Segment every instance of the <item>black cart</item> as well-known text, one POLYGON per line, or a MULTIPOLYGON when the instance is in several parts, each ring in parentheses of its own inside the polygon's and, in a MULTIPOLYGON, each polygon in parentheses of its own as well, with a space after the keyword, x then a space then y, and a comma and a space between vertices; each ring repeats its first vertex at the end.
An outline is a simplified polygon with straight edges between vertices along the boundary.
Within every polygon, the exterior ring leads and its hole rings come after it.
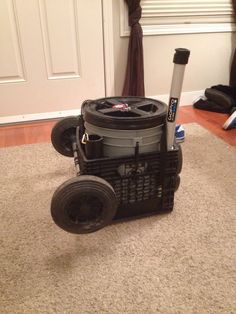
POLYGON ((52 144, 59 153, 69 157, 73 157, 77 176, 63 183, 54 193, 51 203, 51 212, 54 222, 63 229, 72 233, 82 234, 96 231, 113 222, 173 211, 174 201, 174 195, 180 184, 180 174, 182 167, 182 149, 174 140, 174 133, 177 110, 183 80, 184 68, 188 60, 189 51, 185 49, 176 49, 174 60, 175 65, 170 96, 169 106, 155 99, 136 97, 116 97, 85 101, 81 108, 81 115, 64 118, 55 125, 51 133, 52 144))

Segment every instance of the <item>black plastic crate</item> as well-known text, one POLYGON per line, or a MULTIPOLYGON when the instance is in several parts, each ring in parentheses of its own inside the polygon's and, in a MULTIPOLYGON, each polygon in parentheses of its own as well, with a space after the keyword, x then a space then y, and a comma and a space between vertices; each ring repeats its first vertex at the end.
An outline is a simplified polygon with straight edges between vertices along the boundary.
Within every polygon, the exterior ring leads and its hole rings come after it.
POLYGON ((77 143, 78 155, 78 162, 81 175, 94 175, 103 178, 111 184, 115 191, 119 203, 117 212, 114 220, 141 216, 171 211, 174 204, 174 195, 178 178, 179 158, 179 147, 177 146, 171 151, 156 152, 143 154, 137 154, 133 156, 114 158, 87 159, 84 152, 84 147, 78 139, 77 143))

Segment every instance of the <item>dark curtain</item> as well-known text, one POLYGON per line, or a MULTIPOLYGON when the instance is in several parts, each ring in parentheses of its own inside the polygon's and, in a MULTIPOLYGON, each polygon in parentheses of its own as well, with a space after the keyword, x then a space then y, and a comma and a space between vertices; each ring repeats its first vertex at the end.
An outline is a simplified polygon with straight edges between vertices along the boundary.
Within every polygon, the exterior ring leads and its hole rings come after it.
POLYGON ((126 72, 124 85, 122 95, 125 96, 145 96, 144 83, 144 75, 143 52, 143 46, 142 41, 143 35, 141 25, 138 23, 141 17, 142 11, 140 4, 140 0, 125 0, 128 6, 129 12, 129 25, 131 28, 131 32, 129 42, 128 55, 126 72))
MULTIPOLYGON (((230 76, 230 85, 236 87, 236 49, 235 49, 233 58, 231 67, 230 76)), ((236 0, 232 0, 232 2, 234 10, 234 20, 236 24, 236 0)))

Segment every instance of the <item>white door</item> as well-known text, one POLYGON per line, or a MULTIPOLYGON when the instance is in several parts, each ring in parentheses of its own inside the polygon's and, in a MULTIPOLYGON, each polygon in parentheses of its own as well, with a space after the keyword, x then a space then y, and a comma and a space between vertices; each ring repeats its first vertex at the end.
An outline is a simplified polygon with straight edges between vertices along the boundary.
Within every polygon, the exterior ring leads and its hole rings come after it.
POLYGON ((103 97, 105 93, 102 21, 102 13, 101 0, 0 0, 0 116, 18 115, 59 111, 65 110, 78 109, 83 100, 103 97))

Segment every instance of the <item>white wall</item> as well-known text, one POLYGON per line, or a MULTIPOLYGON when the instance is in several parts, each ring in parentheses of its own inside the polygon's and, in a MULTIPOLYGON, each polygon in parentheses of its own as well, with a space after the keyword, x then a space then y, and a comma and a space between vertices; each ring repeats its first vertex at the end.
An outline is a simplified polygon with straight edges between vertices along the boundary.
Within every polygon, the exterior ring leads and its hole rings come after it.
MULTIPOLYGON (((189 63, 186 69, 186 73, 183 88, 183 92, 195 91, 202 90, 215 84, 229 84, 229 72, 233 49, 236 47, 236 38, 235 34, 229 33, 205 33, 203 34, 193 34, 144 36, 143 42, 144 50, 145 87, 147 96, 153 96, 169 93, 171 79, 173 67, 172 61, 175 48, 181 47, 191 49, 191 54, 189 63)), ((119 1, 114 0, 113 5, 114 48, 115 78, 115 91, 117 95, 121 93, 123 84, 126 65, 126 60, 128 44, 128 37, 120 37, 120 22, 119 1)))

